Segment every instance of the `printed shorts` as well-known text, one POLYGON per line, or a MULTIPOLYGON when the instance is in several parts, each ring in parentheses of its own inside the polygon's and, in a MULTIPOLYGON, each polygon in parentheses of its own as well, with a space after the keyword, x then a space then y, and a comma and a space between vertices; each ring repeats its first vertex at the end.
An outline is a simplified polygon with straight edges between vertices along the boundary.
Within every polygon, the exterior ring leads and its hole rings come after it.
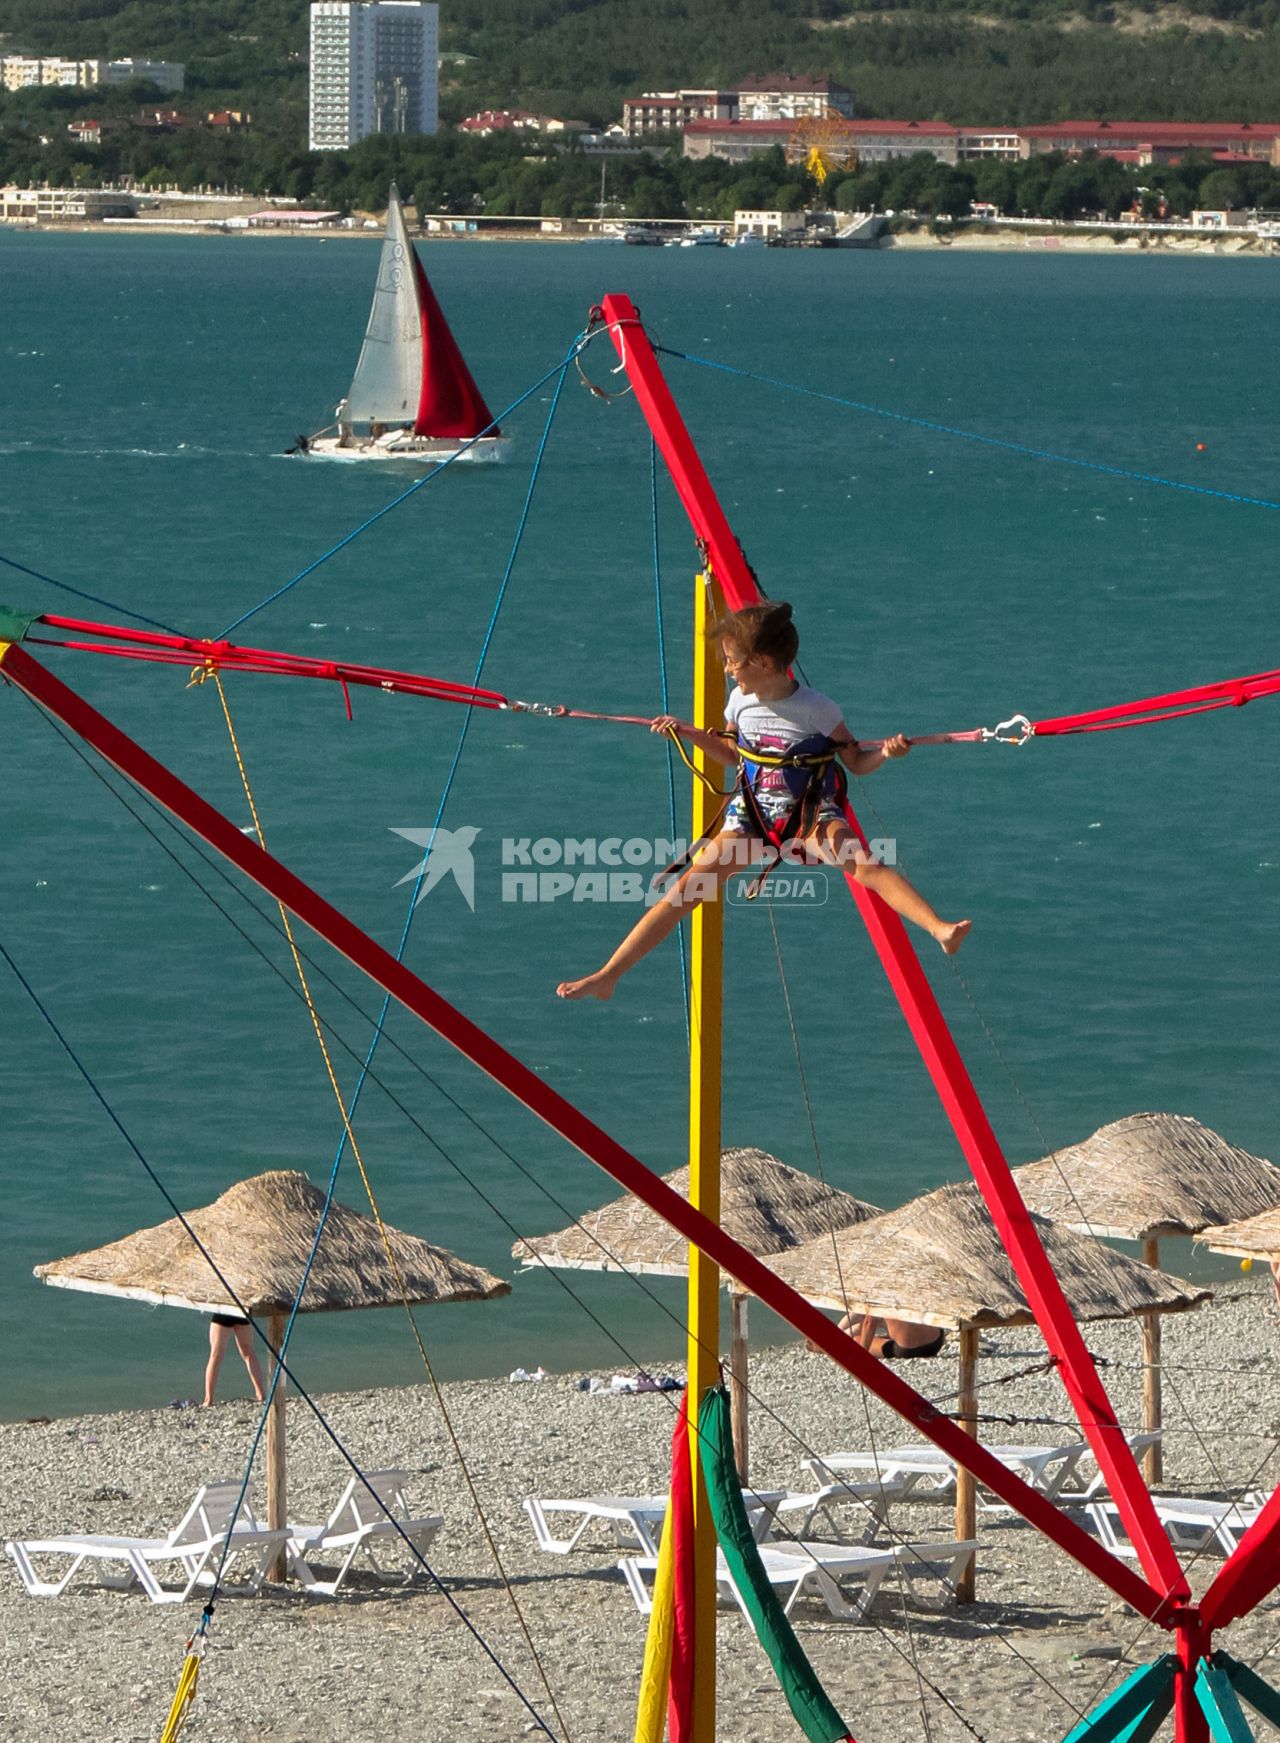
MULTIPOLYGON (((766 790, 755 794, 757 806, 771 826, 776 827, 787 819, 795 803, 794 798, 787 792, 766 790)), ((740 791, 727 806, 721 826, 721 833, 748 836, 755 832, 740 791)), ((818 822, 843 819, 843 811, 833 796, 826 796, 821 801, 817 815, 818 822)))

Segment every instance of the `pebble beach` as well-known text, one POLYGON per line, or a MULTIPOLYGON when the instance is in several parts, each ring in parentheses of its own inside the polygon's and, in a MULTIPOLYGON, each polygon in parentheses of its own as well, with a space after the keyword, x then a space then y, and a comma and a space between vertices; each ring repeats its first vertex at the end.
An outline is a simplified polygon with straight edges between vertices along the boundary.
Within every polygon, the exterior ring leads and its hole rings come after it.
MULTIPOLYGON (((574 1373, 535 1383, 452 1383, 442 1389, 444 1405, 555 1703, 551 1703, 478 1520, 431 1387, 333 1395, 318 1400, 335 1433, 364 1468, 406 1467, 414 1510, 446 1519, 430 1557, 448 1596, 422 1578, 405 1590, 358 1575, 336 1599, 306 1597, 293 1585, 218 1601, 197 1701, 183 1733, 193 1743, 334 1743, 365 1739, 468 1743, 543 1734, 532 1713, 565 1742, 630 1738, 646 1629, 615 1567, 620 1550, 602 1533, 562 1558, 538 1552, 521 1498, 665 1490, 675 1394, 587 1394, 574 1373)), ((793 1613, 801 1641, 860 1743, 1056 1741, 1125 1673, 1165 1649, 1160 1634, 1020 1521, 980 1510, 977 1603, 960 1610, 905 1599, 887 1580, 866 1622, 838 1623, 808 1598, 793 1613)), ((72 1531, 163 1536, 182 1514, 200 1482, 239 1474, 257 1417, 251 1402, 228 1401, 208 1410, 176 1408, 0 1425, 6 1483, 0 1496, 0 1535, 7 1539, 72 1531)), ((137 1743, 159 1737, 199 1605, 152 1606, 142 1594, 76 1584, 58 1601, 27 1598, 8 1560, 0 1584, 0 1660, 7 1740, 137 1743)), ((1221 1287, 1211 1306, 1164 1320, 1165 1491, 1231 1497, 1280 1477, 1280 1334, 1269 1282, 1254 1275, 1221 1287)), ((751 1477, 758 1486, 804 1488, 803 1457, 913 1439, 903 1425, 821 1357, 796 1346, 760 1352, 752 1361, 751 1477)), ((1034 1329, 984 1335, 978 1382, 983 1440, 1054 1444, 1074 1438, 1061 1385, 1039 1366, 1044 1347, 1034 1329)), ((719 1617, 718 1736, 740 1743, 782 1743, 800 1734, 742 1615, 726 1608, 719 1617)), ((346 1482, 347 1468, 302 1400, 289 1402, 289 1518, 324 1519, 346 1482)), ((1124 1425, 1139 1426, 1142 1380, 1138 1329, 1119 1323, 1085 1328, 1124 1425)), ((1280 1644, 1280 1608, 1272 1597, 1221 1642, 1250 1664, 1280 1644)), ((892 1535, 931 1541, 953 1536, 952 1506, 909 1500, 890 1511, 892 1535)), ((955 1339, 939 1358, 906 1371, 943 1410, 954 1409, 955 1339)), ((1209 1583, 1219 1555, 1184 1556, 1195 1591, 1209 1583)), ((262 1506, 261 1470, 250 1493, 262 1506)))

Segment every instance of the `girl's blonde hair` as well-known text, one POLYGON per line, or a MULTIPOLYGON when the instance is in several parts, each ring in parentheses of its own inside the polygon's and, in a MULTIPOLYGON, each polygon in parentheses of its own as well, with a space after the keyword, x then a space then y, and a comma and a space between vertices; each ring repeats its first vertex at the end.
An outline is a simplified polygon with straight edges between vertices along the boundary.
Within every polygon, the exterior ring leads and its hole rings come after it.
POLYGON ((707 633, 709 639, 728 640, 743 656, 771 658, 783 670, 789 667, 797 655, 799 643, 798 632, 792 620, 792 606, 785 602, 767 602, 730 612, 711 626, 707 633))

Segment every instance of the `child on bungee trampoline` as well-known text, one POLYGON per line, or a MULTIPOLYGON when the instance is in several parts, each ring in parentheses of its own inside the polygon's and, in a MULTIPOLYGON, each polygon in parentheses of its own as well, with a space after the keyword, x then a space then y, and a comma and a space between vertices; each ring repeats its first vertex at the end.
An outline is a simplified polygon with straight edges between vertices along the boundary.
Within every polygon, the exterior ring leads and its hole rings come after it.
POLYGON ((849 828, 843 813, 843 767, 860 777, 907 753, 910 745, 900 733, 885 740, 880 748, 860 749, 833 700, 788 676, 800 643, 789 603, 753 605, 726 615, 707 634, 721 643, 726 672, 736 683, 726 706, 726 732, 706 730, 664 715, 651 722, 653 732, 689 740, 719 763, 744 768, 738 790, 724 810, 716 835, 700 845, 680 879, 645 913, 602 968, 583 978, 560 983, 556 993, 564 999, 610 998, 619 979, 673 931, 683 916, 702 901, 712 899, 735 873, 755 868, 794 842, 830 865, 851 866, 858 881, 881 897, 893 910, 929 933, 949 956, 957 952, 971 928, 971 920, 944 921, 897 869, 873 859, 849 828))

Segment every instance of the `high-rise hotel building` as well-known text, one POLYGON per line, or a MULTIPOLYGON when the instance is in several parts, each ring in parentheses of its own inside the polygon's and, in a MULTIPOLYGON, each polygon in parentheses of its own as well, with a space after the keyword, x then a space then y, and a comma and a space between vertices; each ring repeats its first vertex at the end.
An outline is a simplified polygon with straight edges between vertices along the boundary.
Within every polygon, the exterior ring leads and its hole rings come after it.
POLYGON ((438 122, 438 6, 428 0, 319 0, 311 6, 309 143, 312 150, 342 150, 375 133, 436 133, 438 122))

